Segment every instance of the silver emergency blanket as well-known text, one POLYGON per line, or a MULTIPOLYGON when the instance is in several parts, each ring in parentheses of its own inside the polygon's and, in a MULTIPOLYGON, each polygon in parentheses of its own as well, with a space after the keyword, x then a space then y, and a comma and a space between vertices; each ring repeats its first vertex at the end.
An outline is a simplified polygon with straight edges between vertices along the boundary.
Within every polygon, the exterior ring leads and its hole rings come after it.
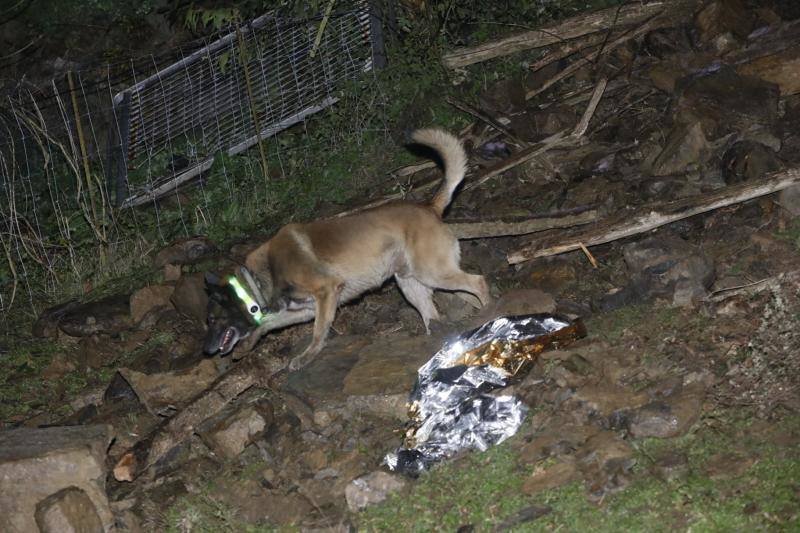
POLYGON ((406 431, 405 446, 385 455, 384 462, 391 470, 415 476, 435 463, 465 449, 477 449, 483 451, 515 434, 523 422, 529 408, 513 396, 491 396, 489 392, 507 385, 510 379, 523 368, 530 365, 538 354, 547 346, 553 344, 553 334, 569 328, 569 338, 585 335, 582 324, 574 323, 565 317, 547 314, 530 315, 499 317, 446 343, 418 372, 418 380, 410 397, 409 410, 410 421, 406 431))

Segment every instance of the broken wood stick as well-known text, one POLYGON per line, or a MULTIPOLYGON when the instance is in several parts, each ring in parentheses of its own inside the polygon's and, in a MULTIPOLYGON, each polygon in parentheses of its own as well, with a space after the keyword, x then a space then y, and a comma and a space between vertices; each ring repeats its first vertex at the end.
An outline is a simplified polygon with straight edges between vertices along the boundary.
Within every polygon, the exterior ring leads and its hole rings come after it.
POLYGON ((587 35, 572 41, 566 41, 555 47, 537 60, 528 67, 531 72, 535 72, 555 62, 566 58, 578 52, 583 52, 585 56, 592 49, 606 40, 607 33, 596 33, 587 35))
POLYGON ((220 411, 244 391, 257 384, 266 386, 268 380, 286 365, 279 360, 262 358, 253 355, 242 360, 215 381, 209 389, 200 394, 177 414, 161 423, 147 436, 124 453, 117 462, 113 470, 116 481, 133 481, 193 434, 196 427, 205 420, 220 411))
POLYGON ((394 170, 389 173, 392 175, 398 177, 403 177, 411 175, 423 170, 436 167, 436 163, 433 161, 425 161, 423 162, 413 163, 399 168, 394 170))
POLYGON ((474 46, 459 48, 445 55, 442 61, 445 67, 455 69, 524 50, 539 48, 604 30, 637 24, 663 12, 671 20, 681 19, 692 15, 697 4, 697 0, 657 0, 648 2, 637 1, 626 4, 621 7, 616 6, 584 15, 575 16, 552 26, 525 32, 474 46))
POLYGON ((447 225, 458 239, 464 240, 524 235, 556 228, 563 228, 586 224, 597 221, 600 215, 597 210, 592 209, 577 214, 552 217, 538 217, 516 222, 492 221, 448 223, 447 225))
POLYGON ((749 200, 779 191, 800 183, 800 167, 770 173, 762 179, 720 189, 709 193, 672 201, 649 204, 627 212, 622 212, 602 223, 571 231, 566 234, 549 234, 509 253, 507 259, 509 264, 519 264, 535 258, 554 255, 580 249, 581 243, 588 247, 636 235, 685 218, 749 200))
POLYGON ((737 286, 718 289, 708 294, 705 300, 719 303, 729 298, 740 295, 752 295, 760 292, 764 290, 778 290, 781 284, 786 282, 797 283, 800 279, 800 270, 794 270, 753 282, 737 286))
POLYGON ((597 60, 601 55, 609 53, 624 43, 631 40, 639 37, 647 33, 659 25, 656 18, 652 18, 637 28, 623 34, 591 54, 577 59, 544 83, 539 87, 530 91, 526 92, 525 99, 529 100, 545 91, 555 84, 572 75, 584 66, 597 60))
POLYGON ((496 130, 504 134, 520 146, 524 147, 529 146, 528 142, 519 138, 507 127, 502 123, 481 110, 470 105, 465 102, 461 102, 450 96, 445 99, 449 104, 462 111, 484 122, 496 130))

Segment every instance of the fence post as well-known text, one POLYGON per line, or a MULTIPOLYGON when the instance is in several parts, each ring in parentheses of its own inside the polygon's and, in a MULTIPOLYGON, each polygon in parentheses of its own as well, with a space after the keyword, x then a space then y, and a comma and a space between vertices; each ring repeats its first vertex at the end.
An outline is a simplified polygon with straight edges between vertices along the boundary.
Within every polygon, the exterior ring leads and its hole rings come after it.
POLYGON ((372 50, 373 67, 378 68, 383 68, 387 65, 387 61, 383 31, 382 20, 384 15, 385 7, 384 3, 378 0, 371 0, 368 9, 369 14, 370 34, 370 39, 372 50))
POLYGON ((117 153, 117 167, 115 193, 116 205, 118 208, 129 197, 127 165, 130 119, 130 111, 131 95, 130 91, 124 91, 121 103, 113 105, 113 113, 118 126, 119 135, 117 153))

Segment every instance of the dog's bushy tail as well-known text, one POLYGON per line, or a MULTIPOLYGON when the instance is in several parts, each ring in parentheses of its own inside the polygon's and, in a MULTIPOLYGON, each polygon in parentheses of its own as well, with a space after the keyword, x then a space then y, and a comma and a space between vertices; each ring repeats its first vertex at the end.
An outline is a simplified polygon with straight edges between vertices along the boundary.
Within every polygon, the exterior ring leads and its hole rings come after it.
POLYGON ((414 131, 411 135, 411 140, 416 143, 430 147, 438 153, 442 160, 445 172, 444 182, 429 204, 437 213, 440 217, 451 201, 454 191, 463 179, 467 169, 467 155, 459 139, 453 135, 445 131, 437 129, 421 129, 414 131))

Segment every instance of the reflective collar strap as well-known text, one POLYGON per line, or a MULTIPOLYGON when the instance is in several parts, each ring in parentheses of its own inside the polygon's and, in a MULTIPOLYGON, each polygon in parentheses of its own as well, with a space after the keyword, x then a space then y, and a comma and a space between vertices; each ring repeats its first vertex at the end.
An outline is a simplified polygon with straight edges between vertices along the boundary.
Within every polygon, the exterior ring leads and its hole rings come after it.
POLYGON ((229 276, 228 279, 229 284, 233 287, 237 296, 245 305, 249 313, 257 324, 261 323, 264 317, 260 307, 253 297, 248 293, 235 276, 229 276))

